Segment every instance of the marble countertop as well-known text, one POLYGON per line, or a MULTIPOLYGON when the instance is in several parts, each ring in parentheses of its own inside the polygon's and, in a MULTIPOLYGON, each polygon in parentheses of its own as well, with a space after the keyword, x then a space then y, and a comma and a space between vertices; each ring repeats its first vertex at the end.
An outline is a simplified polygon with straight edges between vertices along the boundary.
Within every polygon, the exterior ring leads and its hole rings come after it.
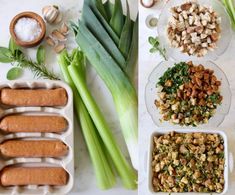
MULTIPOLYGON (((131 191, 123 188, 119 179, 116 186, 112 189, 107 191, 102 191, 97 188, 95 177, 89 155, 80 130, 75 119, 75 136, 74 140, 75 144, 75 182, 73 190, 71 191, 70 195, 110 195, 132 195, 137 194, 137 191, 131 191)), ((0 29, 1 33, 0 40, 0 46, 8 46, 8 41, 10 37, 9 30, 9 24, 12 18, 18 13, 28 10, 41 14, 42 7, 46 5, 59 5, 62 9, 65 21, 71 20, 75 21, 80 17, 83 1, 81 0, 39 0, 41 1, 23 0, 17 1, 1 0, 0 13, 0 29)), ((112 97, 100 78, 96 74, 92 68, 89 68, 88 73, 88 85, 98 103, 100 108, 114 133, 121 148, 128 158, 128 155, 124 140, 121 132, 117 115, 112 101, 112 97)), ((53 69, 55 73, 59 73, 59 66, 58 66, 55 53, 47 46, 46 49, 47 56, 46 57, 46 63, 49 69, 53 69)), ((11 64, 0 64, 0 81, 7 81, 6 76, 7 71, 11 68, 11 64)), ((129 0, 131 7, 132 16, 135 17, 137 10, 137 0, 129 0)), ((72 33, 68 36, 68 49, 76 47, 72 33)), ((25 71, 21 79, 34 79, 33 74, 29 71, 25 71)), ((28 49, 24 51, 34 60, 36 49, 28 49)), ((47 33, 51 32, 57 26, 48 26, 47 33)))
MULTIPOLYGON (((145 104, 145 87, 147 83, 150 74, 156 65, 157 66, 163 59, 157 54, 149 54, 150 45, 148 43, 148 36, 157 36, 157 29, 150 29, 145 25, 145 21, 148 16, 152 14, 158 17, 160 13, 161 8, 163 7, 163 3, 157 3, 153 8, 147 9, 139 5, 140 20, 139 47, 140 58, 139 59, 139 124, 139 155, 140 159, 139 182, 139 191, 138 189, 140 195, 150 195, 147 191, 148 187, 147 180, 146 167, 145 156, 148 150, 149 136, 153 131, 157 129, 150 116, 147 111, 145 104)), ((227 51, 217 60, 215 62, 225 73, 229 81, 232 94, 232 99, 230 111, 223 122, 218 128, 224 131, 228 136, 229 147, 229 151, 235 156, 235 122, 234 118, 235 114, 235 59, 234 50, 235 52, 235 33, 234 33, 229 47, 227 51)), ((228 191, 225 195, 233 195, 235 192, 235 176, 234 172, 229 174, 229 184, 228 191)))

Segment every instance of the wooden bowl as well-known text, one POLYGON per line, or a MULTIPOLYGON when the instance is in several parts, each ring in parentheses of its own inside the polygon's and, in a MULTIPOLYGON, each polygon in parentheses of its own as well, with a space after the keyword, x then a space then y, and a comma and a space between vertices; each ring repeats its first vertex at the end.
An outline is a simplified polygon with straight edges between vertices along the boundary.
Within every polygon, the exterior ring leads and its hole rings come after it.
POLYGON ((46 31, 46 25, 42 17, 37 14, 33 12, 23 12, 15 16, 12 20, 10 24, 10 33, 12 37, 16 43, 18 45, 24 47, 34 47, 40 44, 44 37, 45 37, 46 31), (21 41, 16 35, 14 29, 15 25, 20 18, 24 18, 23 17, 27 18, 31 18, 36 20, 39 24, 42 30, 42 31, 39 37, 36 39, 32 41, 28 42, 21 41))

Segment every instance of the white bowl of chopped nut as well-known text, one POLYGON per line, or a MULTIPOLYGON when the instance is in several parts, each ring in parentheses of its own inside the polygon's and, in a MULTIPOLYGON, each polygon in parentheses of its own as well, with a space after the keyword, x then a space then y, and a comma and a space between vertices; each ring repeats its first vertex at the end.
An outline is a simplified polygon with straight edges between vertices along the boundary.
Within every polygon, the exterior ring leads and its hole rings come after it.
POLYGON ((207 193, 214 194, 225 194, 228 188, 228 182, 229 168, 232 173, 232 167, 229 167, 230 161, 233 162, 232 155, 229 156, 228 151, 228 145, 226 133, 218 130, 200 129, 189 130, 175 129, 160 129, 151 134, 149 144, 147 169, 148 181, 148 190, 149 194, 172 194, 177 193, 184 194, 188 193, 193 194, 203 194, 207 193))
POLYGON ((223 71, 214 63, 210 61, 198 61, 182 62, 164 61, 154 68, 154 69, 150 75, 145 90, 145 98, 147 110, 155 124, 160 127, 169 127, 173 125, 177 125, 185 128, 199 126, 204 128, 207 127, 216 127, 220 125, 229 111, 231 103, 231 93, 229 83, 227 78, 223 71))
POLYGON ((194 60, 199 58, 205 60, 214 60, 224 53, 228 47, 232 36, 231 25, 229 17, 226 11, 222 5, 218 0, 195 0, 191 1, 187 0, 174 0, 167 3, 160 16, 158 23, 158 33, 161 45, 166 49, 168 55, 174 59, 179 60, 194 60))

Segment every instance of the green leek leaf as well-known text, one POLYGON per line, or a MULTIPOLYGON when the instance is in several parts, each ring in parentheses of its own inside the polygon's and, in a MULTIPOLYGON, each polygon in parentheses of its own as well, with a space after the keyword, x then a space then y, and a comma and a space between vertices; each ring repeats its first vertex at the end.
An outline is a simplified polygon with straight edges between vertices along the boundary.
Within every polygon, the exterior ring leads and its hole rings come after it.
POLYGON ((90 8, 91 8, 93 12, 96 16, 97 18, 106 30, 117 46, 118 46, 119 42, 119 38, 115 32, 114 32, 112 28, 106 20, 99 11, 94 4, 91 3, 92 0, 86 0, 84 3, 84 7, 86 3, 90 8))
POLYGON ((123 27, 124 23, 123 9, 122 8, 121 0, 115 0, 114 8, 110 22, 110 25, 116 34, 120 37, 123 27))
POLYGON ((110 20, 111 19, 114 8, 114 4, 110 2, 112 1, 108 0, 104 3, 104 8, 105 8, 108 19, 109 22, 110 20))
POLYGON ((130 11, 128 1, 126 1, 127 9, 127 14, 123 28, 121 34, 119 44, 119 48, 122 53, 123 54, 125 58, 127 58, 129 51, 131 43, 133 29, 132 26, 132 22, 130 18, 130 11))
POLYGON ((102 25, 96 17, 95 15, 89 7, 89 6, 85 4, 83 8, 83 11, 82 20, 87 27, 97 38, 100 42, 107 50, 120 66, 120 67, 124 68, 125 63, 125 59, 120 51, 102 25))
POLYGON ((126 72, 133 84, 134 84, 135 80, 134 75, 135 75, 135 71, 138 59, 138 29, 139 19, 138 15, 137 18, 135 22, 134 23, 132 38, 131 44, 127 59, 126 66, 126 72))

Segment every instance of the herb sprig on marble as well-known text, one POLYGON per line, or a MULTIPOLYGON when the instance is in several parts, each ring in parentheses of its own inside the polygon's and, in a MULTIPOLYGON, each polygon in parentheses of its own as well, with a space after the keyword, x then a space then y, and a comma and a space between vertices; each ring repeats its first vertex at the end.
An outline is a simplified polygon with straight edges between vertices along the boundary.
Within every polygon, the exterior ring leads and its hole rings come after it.
POLYGON ((33 73, 35 77, 48 79, 55 80, 59 80, 59 78, 56 74, 51 71, 49 71, 45 65, 45 49, 42 45, 38 48, 36 58, 37 56, 37 60, 35 61, 32 60, 25 55, 20 47, 11 39, 10 39, 8 48, 4 47, 0 47, 0 62, 3 63, 11 63, 14 67, 8 71, 7 75, 7 79, 12 80, 19 78, 22 74, 23 73, 23 69, 28 69, 33 73))
POLYGON ((159 38, 157 37, 153 38, 155 37, 150 36, 149 38, 148 36, 148 41, 152 47, 149 51, 150 53, 154 53, 159 52, 160 55, 166 60, 167 60, 166 51, 166 49, 161 47, 159 40, 159 38))

